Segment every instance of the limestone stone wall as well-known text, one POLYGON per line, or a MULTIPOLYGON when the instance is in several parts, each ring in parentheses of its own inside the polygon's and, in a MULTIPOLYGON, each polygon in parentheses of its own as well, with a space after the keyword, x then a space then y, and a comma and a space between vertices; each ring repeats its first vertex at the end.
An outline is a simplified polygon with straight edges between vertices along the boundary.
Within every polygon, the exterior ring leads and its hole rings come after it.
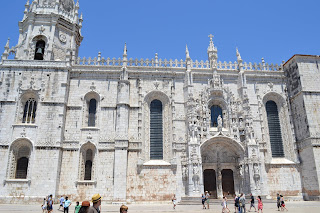
POLYGON ((129 153, 128 158, 127 186, 127 199, 134 201, 169 201, 176 192, 177 188, 177 182, 175 176, 175 170, 172 169, 171 166, 165 165, 149 165, 151 166, 142 165, 137 169, 138 158, 136 153, 129 153))
POLYGON ((269 195, 273 197, 275 197, 278 192, 284 196, 297 196, 302 193, 301 192, 301 180, 299 171, 297 166, 293 165, 272 165, 267 167, 266 166, 268 179, 267 183, 269 190, 269 195))

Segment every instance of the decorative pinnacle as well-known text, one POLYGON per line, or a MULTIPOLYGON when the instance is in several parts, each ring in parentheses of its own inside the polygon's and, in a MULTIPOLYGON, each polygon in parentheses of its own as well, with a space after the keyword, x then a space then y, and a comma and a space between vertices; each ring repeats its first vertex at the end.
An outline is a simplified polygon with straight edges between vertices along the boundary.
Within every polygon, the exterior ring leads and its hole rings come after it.
POLYGON ((24 6, 29 6, 30 3, 29 0, 27 0, 26 5, 24 6))
POLYGON ((213 39, 214 36, 211 34, 208 36, 210 39, 210 43, 208 49, 208 51, 215 51, 216 50, 214 46, 213 39))
POLYGON ((79 0, 77 0, 76 7, 80 8, 79 7, 79 0))
POLYGON ((186 59, 190 59, 189 51, 187 45, 186 46, 186 59))
POLYGON ((9 47, 10 39, 9 37, 5 46, 6 50, 7 49, 11 48, 9 47))
POLYGON ((79 19, 82 23, 83 19, 83 13, 81 11, 80 19, 79 19))
POLYGON ((127 49, 126 42, 124 46, 124 51, 123 55, 124 57, 127 56, 127 49))
POLYGON ((236 54, 238 63, 241 63, 242 61, 241 55, 240 54, 238 50, 238 48, 236 48, 236 54))

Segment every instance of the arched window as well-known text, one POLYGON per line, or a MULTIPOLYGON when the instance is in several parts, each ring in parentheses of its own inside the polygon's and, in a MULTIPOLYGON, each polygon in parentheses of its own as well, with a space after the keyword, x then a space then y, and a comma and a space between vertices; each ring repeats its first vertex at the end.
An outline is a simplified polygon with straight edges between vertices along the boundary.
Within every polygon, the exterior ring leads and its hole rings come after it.
POLYGON ((96 110, 96 106, 97 102, 96 99, 91 99, 89 102, 89 110, 88 121, 88 125, 89 127, 93 127, 95 126, 96 110))
POLYGON ((17 160, 15 176, 16 179, 26 179, 27 177, 28 165, 30 153, 30 151, 29 147, 25 146, 21 146, 18 151, 17 156, 15 156, 17 160))
POLYGON ((161 101, 157 100, 153 100, 150 105, 150 159, 152 160, 156 160, 163 159, 163 124, 162 109, 162 105, 161 101))
POLYGON ((27 100, 25 104, 24 109, 22 123, 35 123, 36 112, 37 108, 37 103, 35 99, 31 98, 27 100))
POLYGON ((18 159, 17 164, 16 174, 15 178, 18 179, 26 179, 27 177, 28 162, 28 158, 24 157, 22 157, 18 159))
POLYGON ((86 152, 86 156, 85 169, 84 180, 91 180, 92 176, 92 167, 93 153, 91 149, 88 149, 86 152))
POLYGON ((219 114, 223 120, 222 113, 222 109, 221 107, 217 105, 213 105, 212 107, 211 105, 211 127, 218 127, 218 120, 219 114))
POLYGON ((43 60, 44 58, 43 59, 45 47, 45 42, 43 40, 39 40, 36 44, 35 54, 34 59, 37 60, 43 60))
POLYGON ((272 155, 272 157, 284 157, 283 145, 282 138, 280 123, 277 105, 274 101, 268 101, 266 104, 266 108, 267 116, 269 131, 270 140, 272 155))

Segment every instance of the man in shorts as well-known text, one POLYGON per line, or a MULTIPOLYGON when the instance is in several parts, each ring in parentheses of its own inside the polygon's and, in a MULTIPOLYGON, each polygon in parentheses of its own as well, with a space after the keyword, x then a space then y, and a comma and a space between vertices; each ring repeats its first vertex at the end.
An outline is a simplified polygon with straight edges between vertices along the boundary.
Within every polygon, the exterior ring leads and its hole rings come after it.
POLYGON ((205 194, 206 201, 207 205, 207 209, 209 209, 209 201, 210 195, 208 191, 206 191, 205 194))
POLYGON ((60 205, 58 210, 60 210, 61 207, 63 210, 63 205, 65 200, 63 196, 61 196, 60 200, 59 198, 60 204, 60 205))

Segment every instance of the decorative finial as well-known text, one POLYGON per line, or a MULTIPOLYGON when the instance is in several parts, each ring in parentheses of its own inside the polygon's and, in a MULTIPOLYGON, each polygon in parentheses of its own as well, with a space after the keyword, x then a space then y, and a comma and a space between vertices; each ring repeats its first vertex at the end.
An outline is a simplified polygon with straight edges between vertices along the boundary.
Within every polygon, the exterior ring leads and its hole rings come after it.
POLYGON ((238 48, 236 48, 236 52, 237 60, 239 64, 242 62, 242 59, 240 54, 238 50, 238 48))
POLYGON ((213 37, 214 37, 211 33, 208 37, 210 38, 210 42, 213 42, 213 37))
POLYGON ((10 42, 10 38, 9 37, 5 46, 5 49, 9 49, 10 47, 9 46, 10 42))
POLYGON ((190 59, 189 51, 187 45, 186 46, 186 59, 190 59))
POLYGON ((208 49, 208 51, 216 51, 216 47, 215 49, 213 41, 214 36, 211 34, 208 36, 210 39, 210 43, 208 49))
POLYGON ((124 51, 123 56, 127 56, 127 47, 126 42, 124 46, 124 51))
POLYGON ((79 7, 79 0, 77 0, 76 7, 80 8, 79 7))

